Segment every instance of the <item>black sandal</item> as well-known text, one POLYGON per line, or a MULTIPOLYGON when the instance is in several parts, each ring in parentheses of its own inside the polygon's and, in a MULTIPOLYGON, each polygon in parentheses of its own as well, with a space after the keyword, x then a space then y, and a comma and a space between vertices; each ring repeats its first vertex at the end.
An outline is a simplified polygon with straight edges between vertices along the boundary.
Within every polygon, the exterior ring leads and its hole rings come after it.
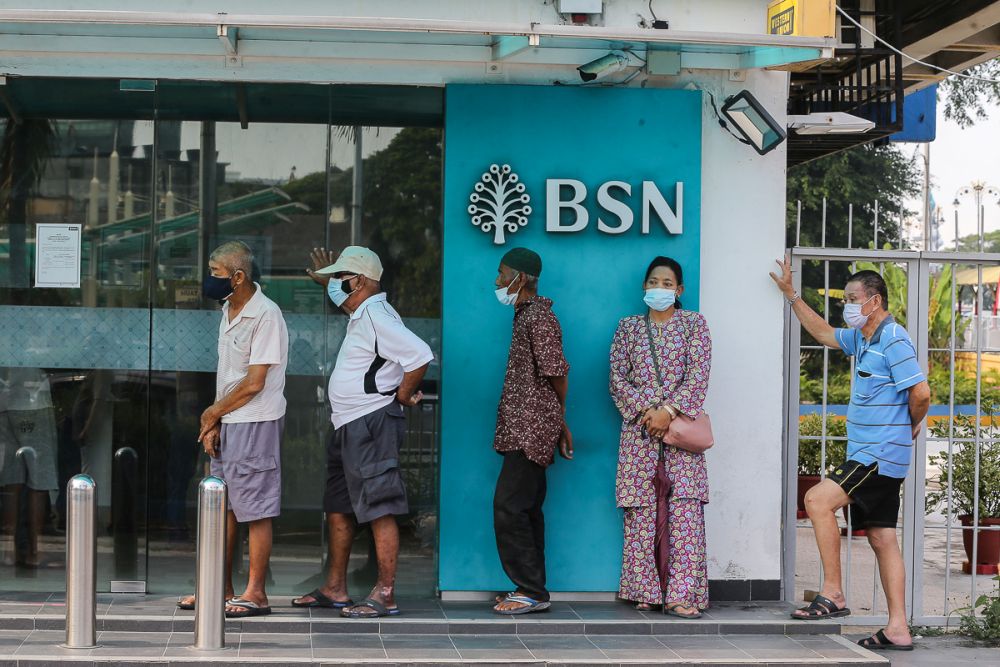
POLYGON ((327 596, 318 588, 311 592, 294 599, 290 602, 293 607, 304 608, 322 608, 341 609, 354 605, 353 601, 349 598, 345 601, 337 601, 327 596), (307 597, 312 597, 314 601, 308 602, 301 601, 307 597))
POLYGON ((790 614, 792 618, 800 620, 815 620, 829 618, 845 617, 851 615, 851 610, 845 607, 841 609, 837 607, 835 603, 827 597, 817 594, 809 606, 801 608, 790 614))
POLYGON ((894 643, 886 637, 883 630, 880 630, 872 636, 858 641, 857 644, 862 647, 870 650, 877 651, 893 650, 894 651, 912 651, 914 648, 912 644, 906 645, 900 645, 894 643))

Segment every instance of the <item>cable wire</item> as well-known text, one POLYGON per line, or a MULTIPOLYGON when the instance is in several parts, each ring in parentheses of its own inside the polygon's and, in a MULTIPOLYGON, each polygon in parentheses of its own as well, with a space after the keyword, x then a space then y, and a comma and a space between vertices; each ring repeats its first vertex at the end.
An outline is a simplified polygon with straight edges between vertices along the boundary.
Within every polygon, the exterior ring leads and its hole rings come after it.
POLYGON ((895 53, 913 62, 950 75, 962 78, 979 81, 995 85, 1000 83, 1000 79, 992 79, 970 75, 940 67, 913 57, 905 53, 863 26, 838 5, 835 7, 839 13, 857 28, 866 33, 895 53))

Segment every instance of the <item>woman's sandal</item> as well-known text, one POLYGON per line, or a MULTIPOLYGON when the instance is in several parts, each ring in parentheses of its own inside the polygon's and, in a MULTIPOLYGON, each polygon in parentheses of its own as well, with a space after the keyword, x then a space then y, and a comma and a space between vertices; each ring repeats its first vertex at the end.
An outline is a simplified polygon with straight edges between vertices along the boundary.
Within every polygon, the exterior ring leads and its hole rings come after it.
POLYGON ((657 610, 662 605, 639 602, 634 605, 635 610, 642 612, 652 612, 657 610))
POLYGON ((686 619, 697 619, 702 617, 702 613, 697 608, 692 605, 681 603, 673 603, 664 606, 664 614, 686 619), (680 608, 692 609, 692 613, 685 613, 676 610, 680 608))
POLYGON ((858 641, 857 644, 864 648, 875 651, 884 651, 888 650, 899 651, 912 651, 914 648, 912 644, 906 645, 896 644, 887 638, 883 630, 880 630, 872 636, 858 641))
POLYGON ((815 620, 827 618, 833 618, 850 616, 851 612, 849 608, 838 608, 834 602, 828 598, 822 595, 816 595, 809 606, 801 608, 790 614, 792 618, 800 620, 815 620))

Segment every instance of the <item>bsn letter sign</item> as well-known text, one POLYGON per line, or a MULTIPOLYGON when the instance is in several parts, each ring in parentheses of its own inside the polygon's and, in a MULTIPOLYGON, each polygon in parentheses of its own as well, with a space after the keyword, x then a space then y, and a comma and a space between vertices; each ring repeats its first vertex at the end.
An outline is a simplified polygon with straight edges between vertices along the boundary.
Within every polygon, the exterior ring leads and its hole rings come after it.
MULTIPOLYGON (((584 204, 587 197, 587 189, 583 182, 573 179, 546 179, 546 231, 557 233, 576 232, 584 230, 589 225, 589 213, 584 204), (571 214, 569 220, 562 220, 564 210, 571 214)), ((602 213, 597 220, 598 231, 609 234, 621 234, 630 230, 634 222, 634 213, 628 201, 632 194, 632 185, 622 181, 607 181, 597 189, 597 206, 608 214, 608 220, 602 213)), ((683 233, 683 183, 677 181, 675 209, 671 208, 654 182, 643 180, 641 190, 641 234, 649 234, 651 212, 655 212, 668 233, 678 235, 683 233)))

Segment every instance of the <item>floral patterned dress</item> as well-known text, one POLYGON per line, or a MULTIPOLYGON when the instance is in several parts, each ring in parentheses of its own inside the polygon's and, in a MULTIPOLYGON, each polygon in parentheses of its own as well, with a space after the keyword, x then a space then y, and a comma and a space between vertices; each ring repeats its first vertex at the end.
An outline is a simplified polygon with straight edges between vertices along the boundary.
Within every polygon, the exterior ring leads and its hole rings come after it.
POLYGON ((705 317, 693 311, 677 310, 666 323, 650 322, 653 342, 663 381, 658 378, 653 364, 645 316, 633 316, 621 320, 615 334, 610 353, 610 391, 622 418, 616 489, 617 506, 624 508, 624 543, 619 597, 648 604, 681 603, 704 609, 708 607, 708 593, 704 517, 704 504, 708 502, 708 482, 705 456, 664 445, 665 468, 672 485, 669 501, 669 578, 666 591, 662 590, 654 558, 656 503, 653 481, 659 457, 659 444, 648 436, 639 423, 646 410, 668 402, 689 418, 702 413, 711 367, 711 338, 705 317))

